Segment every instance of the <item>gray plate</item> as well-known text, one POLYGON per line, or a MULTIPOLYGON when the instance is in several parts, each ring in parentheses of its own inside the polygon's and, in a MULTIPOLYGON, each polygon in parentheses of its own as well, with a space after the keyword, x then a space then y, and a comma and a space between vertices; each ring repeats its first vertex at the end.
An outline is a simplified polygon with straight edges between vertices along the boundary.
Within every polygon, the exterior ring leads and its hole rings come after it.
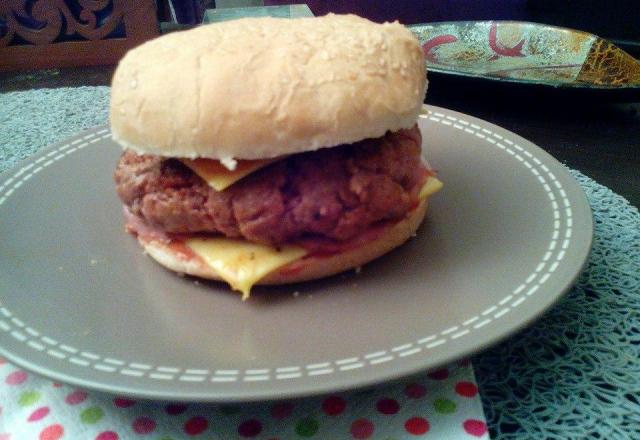
POLYGON ((136 397, 188 401, 242 401, 300 396, 373 384, 432 368, 482 349, 530 323, 557 300, 574 282, 589 253, 593 224, 585 195, 563 166, 539 148, 519 136, 475 118, 431 106, 420 120, 428 160, 438 169, 445 188, 433 198, 428 217, 415 238, 392 253, 364 267, 360 273, 348 273, 317 282, 274 288, 257 288, 247 303, 219 283, 200 283, 168 272, 143 255, 136 241, 122 230, 121 206, 115 194, 112 173, 120 151, 104 127, 88 131, 37 154, 0 178, 0 353, 14 363, 42 375, 78 386, 136 397))

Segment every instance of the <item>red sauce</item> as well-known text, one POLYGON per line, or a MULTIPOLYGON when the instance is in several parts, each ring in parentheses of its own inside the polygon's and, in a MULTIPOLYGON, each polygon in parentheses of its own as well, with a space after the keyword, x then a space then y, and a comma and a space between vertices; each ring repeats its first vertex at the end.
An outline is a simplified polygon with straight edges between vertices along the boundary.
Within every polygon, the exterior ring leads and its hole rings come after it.
POLYGON ((192 249, 187 246, 184 241, 180 240, 172 240, 168 245, 168 247, 179 255, 179 257, 185 260, 196 259, 201 259, 198 255, 194 253, 192 249))
POLYGON ((281 268, 277 271, 282 275, 294 275, 298 273, 303 269, 305 265, 303 262, 307 257, 304 257, 303 259, 292 262, 281 268))
POLYGON ((162 243, 172 250, 181 258, 185 260, 196 259, 201 258, 191 250, 185 243, 187 237, 178 235, 168 234, 160 229, 147 225, 142 219, 131 213, 125 206, 124 213, 126 223, 125 227, 128 232, 136 236, 145 242, 156 241, 162 243))

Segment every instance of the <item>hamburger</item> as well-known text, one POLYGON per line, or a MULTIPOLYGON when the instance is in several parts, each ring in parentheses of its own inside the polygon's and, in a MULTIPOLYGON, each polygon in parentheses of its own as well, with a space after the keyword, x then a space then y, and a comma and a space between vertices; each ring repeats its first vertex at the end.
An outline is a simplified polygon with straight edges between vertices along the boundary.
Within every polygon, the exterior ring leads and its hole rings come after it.
POLYGON ((426 74, 421 46, 411 32, 398 23, 377 24, 356 16, 331 14, 323 17, 294 19, 249 18, 198 27, 188 31, 165 35, 131 50, 119 63, 111 83, 110 120, 113 139, 124 148, 114 175, 118 195, 123 203, 126 229, 137 238, 147 254, 169 270, 198 277, 225 281, 246 300, 253 285, 294 283, 320 278, 361 266, 399 246, 412 236, 425 217, 429 196, 442 185, 421 155, 422 136, 416 123, 426 92, 426 74))

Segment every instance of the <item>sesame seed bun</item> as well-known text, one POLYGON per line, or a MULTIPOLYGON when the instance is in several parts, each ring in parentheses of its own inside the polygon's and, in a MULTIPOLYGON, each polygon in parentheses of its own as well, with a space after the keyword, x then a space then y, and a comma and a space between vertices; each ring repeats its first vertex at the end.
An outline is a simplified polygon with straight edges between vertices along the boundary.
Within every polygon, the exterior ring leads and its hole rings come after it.
POLYGON ((408 29, 397 23, 376 24, 355 15, 329 15, 321 17, 293 19, 249 18, 202 26, 187 31, 167 34, 131 50, 120 62, 112 82, 110 116, 113 138, 124 147, 138 152, 171 157, 226 159, 261 159, 314 150, 381 136, 386 132, 414 126, 426 93, 426 77, 423 54, 418 41, 408 29))

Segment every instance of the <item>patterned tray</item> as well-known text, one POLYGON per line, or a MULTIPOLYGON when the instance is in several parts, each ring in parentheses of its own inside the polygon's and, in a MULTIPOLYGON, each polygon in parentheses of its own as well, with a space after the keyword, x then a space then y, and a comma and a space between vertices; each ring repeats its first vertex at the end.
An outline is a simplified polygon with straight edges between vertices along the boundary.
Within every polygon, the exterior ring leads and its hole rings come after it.
POLYGON ((640 62, 608 41, 589 33, 575 30, 533 23, 510 21, 488 21, 470 22, 462 21, 412 25, 410 29, 419 37, 425 54, 427 67, 431 72, 478 78, 548 86, 614 90, 640 91, 640 62))

